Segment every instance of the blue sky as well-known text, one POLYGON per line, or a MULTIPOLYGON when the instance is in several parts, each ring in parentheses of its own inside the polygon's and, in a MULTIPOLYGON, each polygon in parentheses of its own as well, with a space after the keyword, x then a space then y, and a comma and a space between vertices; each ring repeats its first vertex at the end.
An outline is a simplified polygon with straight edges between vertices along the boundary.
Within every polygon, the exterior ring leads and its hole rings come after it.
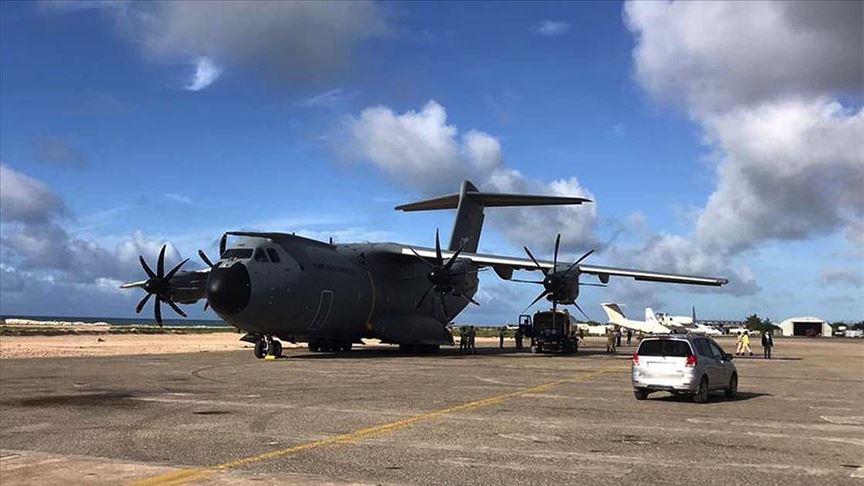
MULTIPOLYGON (((466 175, 488 190, 515 188, 593 196, 594 207, 492 213, 480 249, 519 256, 523 243, 547 255, 559 230, 570 255, 598 247, 593 263, 729 277, 733 282, 723 291, 707 293, 683 287, 616 281, 607 289, 586 290, 581 301, 592 316, 601 318, 598 302, 618 300, 635 316, 645 306, 685 315, 694 303, 702 317, 737 319, 754 312, 776 319, 805 314, 837 320, 864 316, 864 165, 860 22, 829 31, 818 46, 806 34, 822 24, 801 22, 795 5, 568 3, 352 3, 347 15, 339 5, 243 4, 26 3, 6 1, 0 5, 0 156, 4 168, 2 239, 2 314, 131 316, 137 296, 113 290, 113 283, 138 276, 135 251, 151 256, 163 241, 172 243, 171 257, 193 256, 199 247, 213 255, 221 231, 248 228, 290 231, 346 242, 383 239, 429 246, 438 226, 446 237, 452 224, 452 213, 400 214, 392 206, 453 187, 466 175), (723 21, 735 26, 736 15, 765 20, 767 27, 742 28, 735 40, 724 34, 723 21), (686 49, 697 23, 705 23, 705 48, 686 49), (747 48, 744 41, 765 46, 763 57, 747 48), (835 53, 820 62, 808 50, 835 53), (757 70, 770 61, 780 75, 757 70)), ((482 306, 462 315, 462 321, 494 323, 513 319, 536 291, 483 276, 482 306)), ((822 15, 847 18, 858 13, 827 9, 822 15)))

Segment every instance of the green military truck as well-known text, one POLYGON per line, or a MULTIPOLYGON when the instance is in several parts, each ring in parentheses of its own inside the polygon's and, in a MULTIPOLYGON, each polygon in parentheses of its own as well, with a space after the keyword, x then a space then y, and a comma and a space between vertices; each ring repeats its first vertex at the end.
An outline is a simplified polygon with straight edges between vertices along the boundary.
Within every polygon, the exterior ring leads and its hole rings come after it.
POLYGON ((555 311, 549 310, 536 312, 533 316, 521 315, 519 319, 520 326, 524 328, 523 334, 531 338, 532 344, 530 349, 532 353, 553 352, 565 354, 572 354, 578 351, 579 342, 577 321, 572 317, 566 309, 559 309, 555 311))

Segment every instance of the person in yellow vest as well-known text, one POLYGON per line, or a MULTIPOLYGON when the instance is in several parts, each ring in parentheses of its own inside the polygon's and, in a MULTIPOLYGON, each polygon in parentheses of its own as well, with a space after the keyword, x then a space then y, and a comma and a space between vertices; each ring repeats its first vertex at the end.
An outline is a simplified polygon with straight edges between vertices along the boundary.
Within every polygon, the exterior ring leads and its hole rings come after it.
POLYGON ((741 336, 741 354, 749 353, 749 356, 753 356, 752 349, 751 351, 750 344, 749 331, 744 331, 741 336))

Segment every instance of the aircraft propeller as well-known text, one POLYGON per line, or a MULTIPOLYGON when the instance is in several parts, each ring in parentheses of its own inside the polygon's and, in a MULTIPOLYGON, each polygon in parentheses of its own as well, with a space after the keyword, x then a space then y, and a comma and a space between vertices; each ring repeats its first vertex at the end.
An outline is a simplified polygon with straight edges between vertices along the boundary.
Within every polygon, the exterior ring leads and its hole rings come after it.
POLYGON ((444 298, 447 295, 452 295, 460 297, 471 303, 479 306, 480 304, 472 298, 460 293, 454 293, 454 288, 452 284, 454 278, 469 273, 476 273, 478 270, 470 270, 458 272, 452 271, 454 265, 465 246, 465 241, 459 247, 445 263, 440 243, 439 229, 436 229, 435 242, 435 249, 436 255, 433 264, 412 248, 409 249, 430 269, 426 276, 430 283, 416 304, 416 307, 421 307, 429 293, 433 290, 439 294, 441 305, 445 318, 449 321, 449 314, 447 310, 444 298))
MULTIPOLYGON (((227 244, 227 233, 223 233, 223 234, 219 241, 219 252, 220 258, 225 252, 227 244)), ((212 263, 203 250, 199 249, 198 254, 202 261, 211 269, 215 267, 215 264, 212 263)), ((209 307, 209 301, 205 299, 205 303, 203 309, 206 311, 209 307)))
POLYGON ((164 258, 167 245, 163 245, 160 250, 155 273, 146 262, 143 257, 139 255, 139 260, 144 270, 148 277, 146 281, 128 283, 121 285, 121 288, 141 287, 147 293, 139 302, 136 307, 136 313, 140 313, 143 308, 147 303, 152 295, 156 296, 154 302, 154 312, 157 323, 162 327, 161 303, 165 302, 178 314, 184 317, 188 317, 173 301, 170 294, 170 282, 172 278, 188 260, 188 258, 182 261, 166 273, 164 266, 164 258))
MULTIPOLYGON (((589 321, 591 319, 575 301, 568 302, 570 297, 567 292, 567 275, 583 261, 595 251, 594 249, 589 250, 562 272, 557 271, 558 256, 561 236, 559 232, 556 238, 553 256, 553 263, 552 268, 547 271, 540 265, 538 261, 530 251, 527 246, 523 247, 526 253, 536 266, 544 275, 544 279, 541 281, 513 279, 511 281, 526 283, 543 284, 544 290, 526 307, 525 311, 544 297, 551 301, 553 306, 553 314, 557 309, 558 304, 572 303, 589 321)), ((576 279, 577 286, 592 286, 605 287, 605 285, 579 282, 579 277, 577 272, 576 279)))

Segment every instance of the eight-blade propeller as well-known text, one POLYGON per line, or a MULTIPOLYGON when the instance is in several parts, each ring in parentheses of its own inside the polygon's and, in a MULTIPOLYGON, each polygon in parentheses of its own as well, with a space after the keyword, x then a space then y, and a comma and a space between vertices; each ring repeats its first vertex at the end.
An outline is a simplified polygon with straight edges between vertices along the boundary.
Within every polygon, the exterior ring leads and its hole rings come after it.
MULTIPOLYGON (((568 284, 567 275, 583 261, 595 251, 593 249, 589 250, 562 272, 557 271, 558 256, 561 236, 559 232, 556 238, 553 256, 553 263, 552 268, 546 271, 530 251, 527 246, 523 247, 526 253, 536 266, 544 275, 544 279, 540 281, 512 279, 512 281, 527 283, 542 284, 544 289, 526 308, 526 310, 545 297, 552 302, 553 312, 557 311, 557 306, 559 303, 566 304, 572 303, 586 318, 590 320, 590 318, 575 301, 575 298, 571 303, 568 293, 568 284)), ((606 285, 586 283, 580 283, 578 274, 576 275, 577 293, 578 296, 578 286, 597 286, 604 287, 606 285)))
POLYGON ((460 293, 456 293, 453 284, 454 278, 459 277, 468 273, 476 273, 478 270, 467 270, 454 272, 453 267, 457 260, 460 254, 464 249, 466 242, 462 243, 445 263, 440 244, 439 232, 436 228, 435 245, 435 249, 436 255, 433 264, 412 248, 409 249, 430 269, 426 276, 430 283, 416 304, 416 307, 421 307, 429 293, 433 290, 439 294, 443 313, 446 320, 449 320, 449 314, 447 310, 444 298, 447 294, 461 297, 467 301, 476 305, 480 305, 477 301, 472 298, 460 293))
POLYGON ((173 277, 188 260, 188 258, 183 260, 165 274, 164 262, 165 252, 167 246, 163 245, 160 250, 155 273, 146 262, 143 257, 139 255, 139 260, 148 277, 146 281, 127 284, 123 284, 122 288, 137 287, 144 289, 147 293, 139 302, 136 307, 136 313, 140 313, 143 308, 147 303, 152 295, 156 296, 154 300, 154 313, 157 323, 162 327, 161 303, 165 302, 178 314, 184 317, 188 317, 172 300, 170 292, 170 282, 173 277))

